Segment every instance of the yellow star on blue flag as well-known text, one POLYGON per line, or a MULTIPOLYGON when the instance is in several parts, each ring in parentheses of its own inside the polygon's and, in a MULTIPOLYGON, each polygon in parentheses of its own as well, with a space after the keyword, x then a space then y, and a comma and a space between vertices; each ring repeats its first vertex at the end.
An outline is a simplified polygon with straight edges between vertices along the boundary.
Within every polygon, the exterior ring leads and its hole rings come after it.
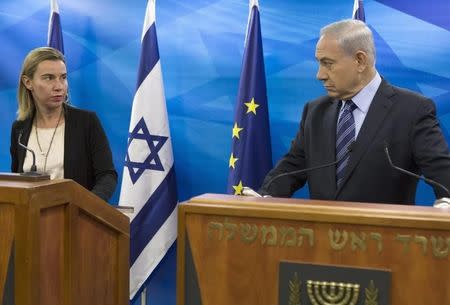
POLYGON ((235 136, 238 140, 239 138, 239 133, 244 129, 242 128, 238 128, 240 127, 236 124, 238 123, 235 123, 233 128, 232 131, 232 135, 233 139, 235 136))
POLYGON ((247 109, 246 113, 250 113, 251 112, 255 114, 256 116, 256 107, 257 109, 260 105, 255 103, 255 101, 253 97, 250 102, 246 103, 244 103, 247 108, 247 109))
POLYGON ((234 193, 234 195, 242 195, 243 185, 242 186, 242 181, 240 181, 238 185, 233 185, 234 193))

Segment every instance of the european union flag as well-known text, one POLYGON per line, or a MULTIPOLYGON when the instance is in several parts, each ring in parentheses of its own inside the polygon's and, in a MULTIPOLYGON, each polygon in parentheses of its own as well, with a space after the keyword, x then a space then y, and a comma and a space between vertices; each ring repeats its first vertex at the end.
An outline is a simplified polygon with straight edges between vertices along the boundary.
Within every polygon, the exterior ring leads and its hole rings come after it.
POLYGON ((232 150, 229 162, 229 172, 227 192, 231 194, 241 195, 243 187, 249 187, 257 190, 261 185, 265 176, 272 167, 272 158, 266 85, 264 62, 260 23, 259 6, 257 0, 250 0, 250 13, 248 26, 238 94, 235 112, 235 118, 232 130, 232 150))

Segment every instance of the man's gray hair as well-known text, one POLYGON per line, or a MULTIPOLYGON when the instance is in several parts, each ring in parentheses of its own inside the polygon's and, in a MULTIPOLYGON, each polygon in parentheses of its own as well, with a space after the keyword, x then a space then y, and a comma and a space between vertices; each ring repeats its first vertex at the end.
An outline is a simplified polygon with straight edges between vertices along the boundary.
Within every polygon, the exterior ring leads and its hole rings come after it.
POLYGON ((375 65, 376 54, 372 32, 368 26, 363 22, 359 20, 347 19, 332 23, 322 28, 320 32, 321 37, 325 35, 336 39, 339 44, 347 54, 354 55, 358 51, 363 51, 368 54, 369 62, 373 65, 375 65))

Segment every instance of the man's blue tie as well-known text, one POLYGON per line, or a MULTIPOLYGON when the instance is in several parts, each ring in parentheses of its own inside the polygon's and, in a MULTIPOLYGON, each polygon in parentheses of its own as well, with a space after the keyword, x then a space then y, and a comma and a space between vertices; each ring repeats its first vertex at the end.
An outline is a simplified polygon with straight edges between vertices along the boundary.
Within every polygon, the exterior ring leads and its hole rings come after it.
POLYGON ((353 115, 353 112, 357 107, 352 100, 345 101, 343 110, 338 122, 337 126, 336 143, 336 160, 340 160, 337 164, 336 173, 336 177, 337 187, 340 187, 344 177, 345 171, 349 158, 349 146, 355 139, 355 123, 353 115))

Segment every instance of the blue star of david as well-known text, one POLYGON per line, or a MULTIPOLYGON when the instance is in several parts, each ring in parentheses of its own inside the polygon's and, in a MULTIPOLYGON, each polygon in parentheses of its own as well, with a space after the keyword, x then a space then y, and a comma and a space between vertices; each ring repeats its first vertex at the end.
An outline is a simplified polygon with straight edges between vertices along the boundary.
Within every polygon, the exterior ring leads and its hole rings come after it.
POLYGON ((160 150, 168 139, 168 137, 161 136, 155 135, 151 135, 149 132, 146 124, 144 118, 141 118, 132 131, 129 135, 125 165, 128 169, 132 183, 135 184, 136 182, 144 172, 145 170, 149 170, 164 171, 161 161, 158 154, 160 150), (142 162, 137 162, 131 161, 128 150, 132 141, 136 139, 141 140, 146 140, 149 150, 149 154, 147 158, 142 162))

